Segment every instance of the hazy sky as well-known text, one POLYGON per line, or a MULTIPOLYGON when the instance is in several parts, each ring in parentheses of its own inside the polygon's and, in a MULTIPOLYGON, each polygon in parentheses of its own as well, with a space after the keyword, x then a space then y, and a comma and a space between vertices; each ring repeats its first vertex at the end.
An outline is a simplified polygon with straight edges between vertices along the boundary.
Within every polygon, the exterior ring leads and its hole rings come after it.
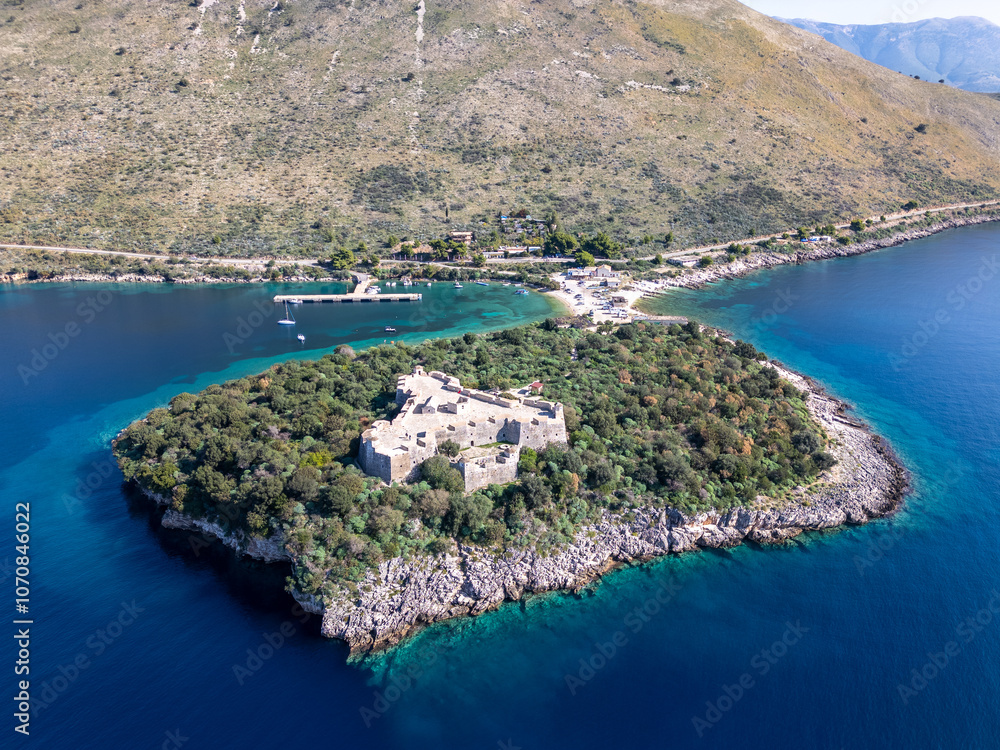
POLYGON ((895 22, 910 22, 935 17, 950 18, 958 16, 980 16, 1000 25, 1000 3, 996 0, 741 0, 744 4, 768 15, 789 18, 802 18, 842 24, 875 24, 895 22))

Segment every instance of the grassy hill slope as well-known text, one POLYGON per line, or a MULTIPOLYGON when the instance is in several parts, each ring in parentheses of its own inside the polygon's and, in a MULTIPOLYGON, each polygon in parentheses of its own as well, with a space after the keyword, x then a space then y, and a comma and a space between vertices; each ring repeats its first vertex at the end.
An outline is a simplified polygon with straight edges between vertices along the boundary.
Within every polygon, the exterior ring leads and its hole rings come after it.
POLYGON ((1000 102, 892 73, 730 0, 464 3, 436 0, 428 4, 324 0, 201 0, 200 8, 186 2, 60 1, 38 3, 4 0, 0 22, 0 236, 9 241, 240 254, 268 251, 310 252, 350 238, 425 237, 490 221, 497 210, 557 211, 567 228, 602 229, 623 238, 673 230, 680 241, 725 240, 783 227, 890 210, 913 198, 922 204, 980 199, 998 194, 1000 102))

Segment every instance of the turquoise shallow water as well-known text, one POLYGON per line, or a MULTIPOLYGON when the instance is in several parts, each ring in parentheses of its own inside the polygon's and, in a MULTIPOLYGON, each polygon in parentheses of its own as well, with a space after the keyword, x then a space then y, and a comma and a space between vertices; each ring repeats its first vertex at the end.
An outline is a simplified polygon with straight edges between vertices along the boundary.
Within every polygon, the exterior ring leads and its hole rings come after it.
MULTIPOLYGON (((302 622, 279 591, 282 574, 189 548, 187 537, 159 533, 143 506, 130 502, 107 467, 107 441, 119 427, 176 393, 256 370, 299 351, 293 334, 262 324, 232 354, 223 340, 261 294, 250 289, 127 288, 87 325, 75 310, 94 289, 54 287, 5 290, 0 297, 0 348, 3 354, 0 486, 8 503, 32 501, 34 521, 34 684, 60 687, 34 721, 32 743, 42 747, 159 747, 178 731, 186 748, 309 746, 392 748, 560 748, 647 747, 986 748, 1000 746, 1000 615, 989 610, 998 573, 1000 278, 987 278, 1000 233, 988 226, 964 229, 862 257, 779 269, 664 300, 664 311, 688 314, 735 332, 787 364, 819 379, 887 436, 913 473, 915 491, 897 516, 862 528, 810 535, 780 548, 747 547, 689 555, 616 572, 582 594, 538 596, 481 617, 436 624, 385 656, 360 664, 346 664, 344 647, 317 637, 315 622, 302 622), (82 324, 75 341, 25 386, 16 368, 69 319, 82 324), (124 605, 143 608, 126 627, 110 629, 124 605), (90 661, 74 675, 71 664, 81 655, 90 661), (943 309, 948 321, 931 325, 943 309)), ((411 321, 402 307, 389 319, 317 319, 333 307, 296 309, 308 345, 380 341, 386 324, 412 339, 548 315, 546 300, 514 298, 506 287, 465 287, 460 298, 442 284, 438 312, 411 321)))
MULTIPOLYGON (((186 747, 274 747, 288 739, 288 717, 311 715, 302 738, 319 738, 330 718, 346 727, 342 736, 382 744, 379 732, 360 725, 356 703, 366 691, 366 673, 346 664, 343 646, 318 637, 318 623, 305 620, 281 591, 286 570, 241 564, 193 545, 186 534, 161 534, 145 506, 125 496, 108 444, 118 430, 178 393, 258 371, 290 357, 315 358, 342 342, 360 348, 388 339, 384 326, 396 327, 392 340, 415 341, 536 321, 553 313, 551 301, 538 294, 515 297, 511 287, 474 285, 458 291, 443 283, 421 288, 423 302, 305 305, 294 308, 298 324, 292 329, 275 325, 283 311, 270 304, 272 294, 343 292, 343 285, 194 286, 128 285, 36 285, 0 290, 0 404, 0 482, 9 521, 0 532, 0 580, 14 607, 14 503, 31 503, 32 693, 38 701, 29 743, 41 747, 137 748, 169 746, 166 732, 180 731, 186 747)), ((12 675, 13 625, 0 650, 5 674, 12 675)), ((12 745, 12 717, 0 746, 12 745)))

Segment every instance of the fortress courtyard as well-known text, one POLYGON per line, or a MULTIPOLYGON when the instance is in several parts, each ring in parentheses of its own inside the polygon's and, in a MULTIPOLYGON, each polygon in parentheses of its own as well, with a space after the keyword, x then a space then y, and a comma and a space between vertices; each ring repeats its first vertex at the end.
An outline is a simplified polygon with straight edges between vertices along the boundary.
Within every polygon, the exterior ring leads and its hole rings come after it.
POLYGON ((521 448, 543 449, 548 443, 566 443, 567 437, 562 404, 546 401, 534 394, 542 388, 539 382, 511 394, 514 398, 463 387, 458 379, 436 371, 428 373, 418 366, 412 374, 399 377, 395 402, 402 408, 391 421, 379 420, 363 433, 359 461, 364 471, 389 483, 414 481, 419 478, 419 467, 422 462, 439 453, 441 444, 449 441, 457 444, 461 450, 451 463, 463 475, 467 492, 491 484, 502 484, 515 480, 521 448))

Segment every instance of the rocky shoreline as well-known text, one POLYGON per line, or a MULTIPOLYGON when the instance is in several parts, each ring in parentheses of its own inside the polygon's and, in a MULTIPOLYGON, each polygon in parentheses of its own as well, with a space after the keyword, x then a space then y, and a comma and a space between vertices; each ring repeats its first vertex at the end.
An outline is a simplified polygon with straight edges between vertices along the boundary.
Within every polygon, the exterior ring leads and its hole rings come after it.
MULTIPOLYGON (((829 396, 814 381, 775 365, 782 376, 809 395, 807 407, 831 438, 830 451, 838 462, 810 488, 801 488, 781 504, 760 496, 754 506, 687 516, 676 510, 636 509, 626 516, 607 513, 600 523, 580 529, 573 543, 558 553, 545 556, 531 550, 508 551, 500 555, 480 547, 460 545, 455 553, 413 560, 389 559, 370 571, 351 594, 345 587, 330 601, 322 602, 300 592, 294 595, 307 610, 322 615, 322 634, 346 641, 354 656, 391 647, 424 625, 455 617, 480 614, 533 593, 580 589, 616 566, 704 548, 732 547, 748 541, 760 544, 779 543, 807 531, 861 524, 889 514, 901 505, 909 478, 889 447, 864 425, 846 416, 847 405, 829 396)), ((226 532, 220 525, 167 510, 162 519, 163 527, 193 531, 216 538, 235 551, 267 562, 292 561, 279 536, 262 540, 226 532)), ((144 490, 144 494, 165 507, 169 500, 144 490)))
MULTIPOLYGON (((1000 221, 1000 214, 993 213, 952 218, 930 226, 903 231, 886 238, 866 240, 846 246, 835 243, 813 246, 807 251, 785 254, 766 252, 756 252, 745 258, 739 258, 728 264, 699 269, 675 278, 664 278, 661 282, 670 287, 698 288, 718 280, 739 278, 753 271, 775 266, 864 254, 871 251, 901 245, 908 241, 925 237, 950 229, 971 225, 1000 221)), ((202 274, 185 278, 129 273, 118 275, 107 274, 67 273, 44 278, 32 278, 27 272, 0 274, 0 283, 25 284, 64 282, 200 284, 255 284, 270 283, 275 281, 264 274, 268 272, 267 258, 245 264, 244 268, 259 275, 250 278, 218 277, 202 274)), ((334 276, 313 277, 298 275, 277 280, 284 283, 332 282, 345 280, 334 276)), ((486 278, 501 280, 505 277, 491 275, 486 278)), ((573 309, 570 302, 566 307, 573 309)))
POLYGON ((0 275, 0 283, 29 284, 75 282, 102 283, 166 283, 179 285, 202 284, 239 284, 335 282, 346 280, 327 276, 316 278, 304 276, 283 277, 276 282, 270 278, 262 276, 247 278, 218 277, 201 275, 189 278, 167 278, 157 275, 127 274, 118 275, 104 274, 90 274, 70 273, 49 278, 31 278, 25 273, 0 275))
POLYGON ((531 593, 579 589, 616 566, 704 548, 731 547, 749 541, 761 544, 781 542, 807 531, 864 523, 897 510, 909 485, 907 474, 886 444, 861 424, 845 416, 847 405, 825 394, 816 384, 794 373, 778 368, 795 386, 810 393, 809 408, 835 443, 830 450, 839 463, 821 477, 822 485, 799 491, 791 501, 777 508, 761 497, 756 506, 687 516, 675 510, 635 510, 630 519, 609 514, 598 524, 580 529, 573 544, 557 554, 544 557, 532 551, 521 550, 495 556, 479 547, 460 546, 457 554, 406 562, 400 559, 385 561, 358 586, 359 594, 324 603, 322 634, 347 641, 354 655, 390 647, 423 625, 457 616, 481 614, 531 593))
POLYGON ((747 257, 739 258, 725 265, 712 266, 673 278, 665 278, 661 281, 665 286, 695 289, 720 280, 740 278, 754 271, 777 266, 865 254, 872 251, 897 246, 912 240, 924 238, 951 229, 967 226, 1000 221, 1000 215, 990 214, 981 214, 973 216, 954 218, 926 227, 910 229, 885 238, 864 240, 850 245, 841 245, 835 242, 812 247, 807 251, 785 254, 769 252, 754 252, 747 257))

